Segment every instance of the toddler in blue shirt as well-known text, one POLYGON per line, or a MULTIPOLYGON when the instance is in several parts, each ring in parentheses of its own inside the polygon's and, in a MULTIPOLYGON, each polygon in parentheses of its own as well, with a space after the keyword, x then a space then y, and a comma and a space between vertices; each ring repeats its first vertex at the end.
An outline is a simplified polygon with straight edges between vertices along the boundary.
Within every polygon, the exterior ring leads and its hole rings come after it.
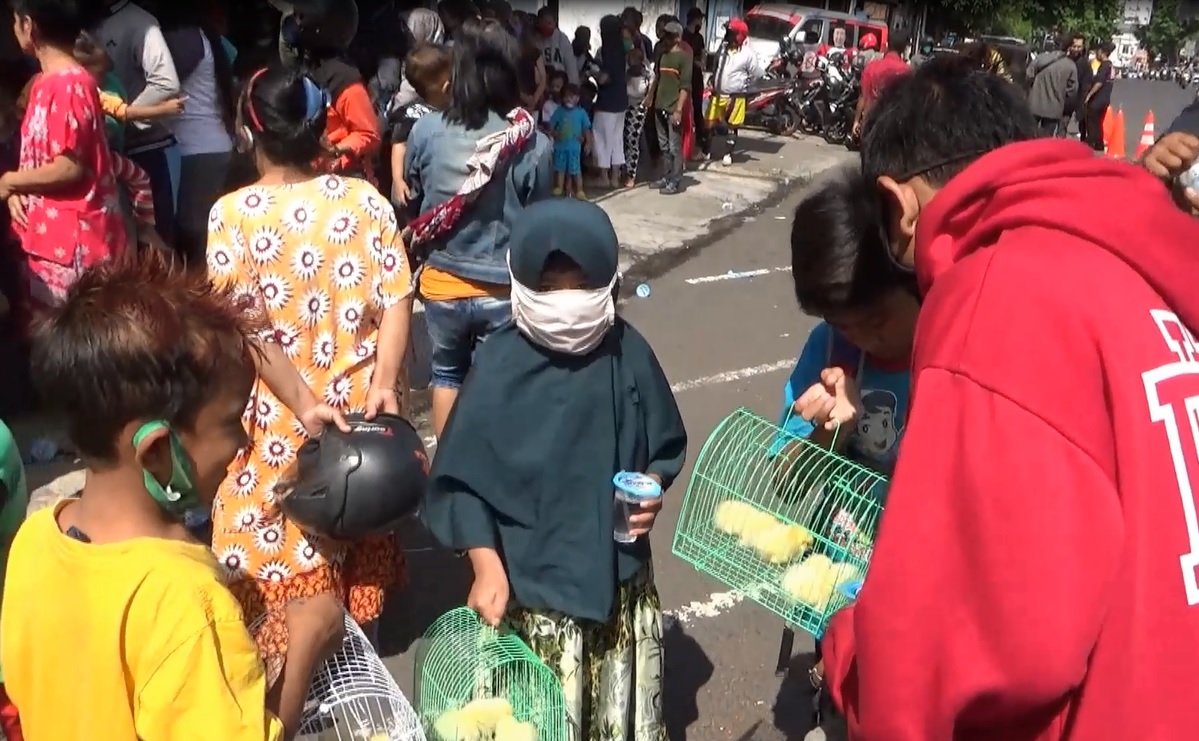
POLYGON ((585 110, 579 106, 580 90, 577 84, 568 84, 563 88, 562 105, 554 112, 550 122, 550 128, 554 137, 554 161, 555 183, 554 194, 558 196, 566 195, 582 199, 586 197, 582 187, 582 156, 591 128, 591 121, 585 110))

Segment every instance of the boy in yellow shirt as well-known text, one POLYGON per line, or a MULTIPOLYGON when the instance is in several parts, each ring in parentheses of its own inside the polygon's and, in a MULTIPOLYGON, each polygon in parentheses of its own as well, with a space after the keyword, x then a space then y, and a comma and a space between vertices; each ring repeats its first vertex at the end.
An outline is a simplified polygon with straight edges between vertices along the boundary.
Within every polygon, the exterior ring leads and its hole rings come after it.
MULTIPOLYGON (((344 612, 330 594, 287 605, 290 646, 277 681, 268 689, 264 669, 237 602, 225 586, 214 555, 190 535, 181 518, 188 509, 210 505, 229 464, 247 440, 241 420, 261 357, 252 300, 215 289, 200 273, 172 269, 156 250, 97 265, 82 275, 35 336, 34 371, 42 397, 60 414, 89 474, 80 496, 32 515, 17 533, 10 551, 0 627, 0 651, 6 691, 20 713, 25 739, 52 741, 94 741, 98 739, 276 741, 295 735, 313 672, 341 643, 344 612)), ((294 367, 274 368, 265 363, 260 373, 270 387, 302 394, 302 382, 294 367)), ((300 419, 311 428, 333 417, 328 408, 314 403, 300 419)))

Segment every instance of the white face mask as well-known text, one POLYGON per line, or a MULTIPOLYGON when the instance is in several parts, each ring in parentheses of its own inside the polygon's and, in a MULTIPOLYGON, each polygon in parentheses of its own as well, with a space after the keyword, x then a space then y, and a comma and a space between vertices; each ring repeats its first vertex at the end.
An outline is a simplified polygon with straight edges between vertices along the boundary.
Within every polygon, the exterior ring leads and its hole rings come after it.
POLYGON ((618 276, 614 276, 609 286, 599 289, 565 290, 541 292, 524 287, 514 276, 511 281, 511 305, 513 318, 519 330, 532 342, 551 351, 577 355, 584 355, 596 349, 615 322, 615 302, 612 294, 618 276))

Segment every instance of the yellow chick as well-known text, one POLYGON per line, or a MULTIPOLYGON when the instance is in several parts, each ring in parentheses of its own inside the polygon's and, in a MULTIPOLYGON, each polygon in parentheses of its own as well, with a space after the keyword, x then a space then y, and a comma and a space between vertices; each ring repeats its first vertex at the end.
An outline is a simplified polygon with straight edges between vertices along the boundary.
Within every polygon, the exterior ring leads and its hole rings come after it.
POLYGON ((531 722, 521 722, 512 717, 504 717, 498 722, 495 728, 494 741, 537 741, 537 730, 531 722))
POLYGON ((768 513, 756 510, 748 516, 743 524, 742 532, 739 541, 740 545, 751 548, 756 539, 766 532, 780 524, 778 520, 768 513))
POLYGON ((512 705, 506 698, 489 697, 474 700, 468 703, 460 709, 459 713, 465 716, 470 720, 485 734, 489 734, 493 732, 497 723, 504 717, 512 717, 514 713, 512 705))
POLYGON ((718 504, 713 518, 714 526, 718 531, 735 536, 740 536, 743 532, 746 520, 758 511, 750 504, 737 500, 727 500, 718 504))
POLYGON ((793 598, 808 605, 821 614, 826 611, 836 589, 843 584, 858 578, 858 570, 854 565, 847 563, 834 563, 824 554, 814 554, 799 564, 789 567, 784 573, 781 581, 783 589, 793 598))
POLYGON ((509 701, 503 698, 479 698, 468 703, 462 707, 444 714, 434 723, 434 730, 441 741, 483 741, 491 738, 500 719, 513 716, 513 709, 509 701))
POLYGON ((481 733, 477 727, 468 725, 467 720, 461 715, 459 710, 450 710, 438 717, 434 724, 434 734, 437 741, 481 741, 481 733))
POLYGON ((802 526, 777 523, 769 529, 753 535, 750 545, 764 561, 774 564, 782 564, 792 561, 814 543, 814 536, 802 526))

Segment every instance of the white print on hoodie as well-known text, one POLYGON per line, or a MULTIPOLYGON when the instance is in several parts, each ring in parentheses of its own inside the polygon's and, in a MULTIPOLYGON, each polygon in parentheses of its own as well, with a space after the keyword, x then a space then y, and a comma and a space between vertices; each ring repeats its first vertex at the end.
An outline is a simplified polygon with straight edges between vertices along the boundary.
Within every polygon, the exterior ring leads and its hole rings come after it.
POLYGON ((560 29, 556 29, 548 38, 538 35, 537 40, 537 46, 541 49, 546 67, 560 70, 565 72, 569 83, 579 84, 579 70, 571 40, 560 29))

